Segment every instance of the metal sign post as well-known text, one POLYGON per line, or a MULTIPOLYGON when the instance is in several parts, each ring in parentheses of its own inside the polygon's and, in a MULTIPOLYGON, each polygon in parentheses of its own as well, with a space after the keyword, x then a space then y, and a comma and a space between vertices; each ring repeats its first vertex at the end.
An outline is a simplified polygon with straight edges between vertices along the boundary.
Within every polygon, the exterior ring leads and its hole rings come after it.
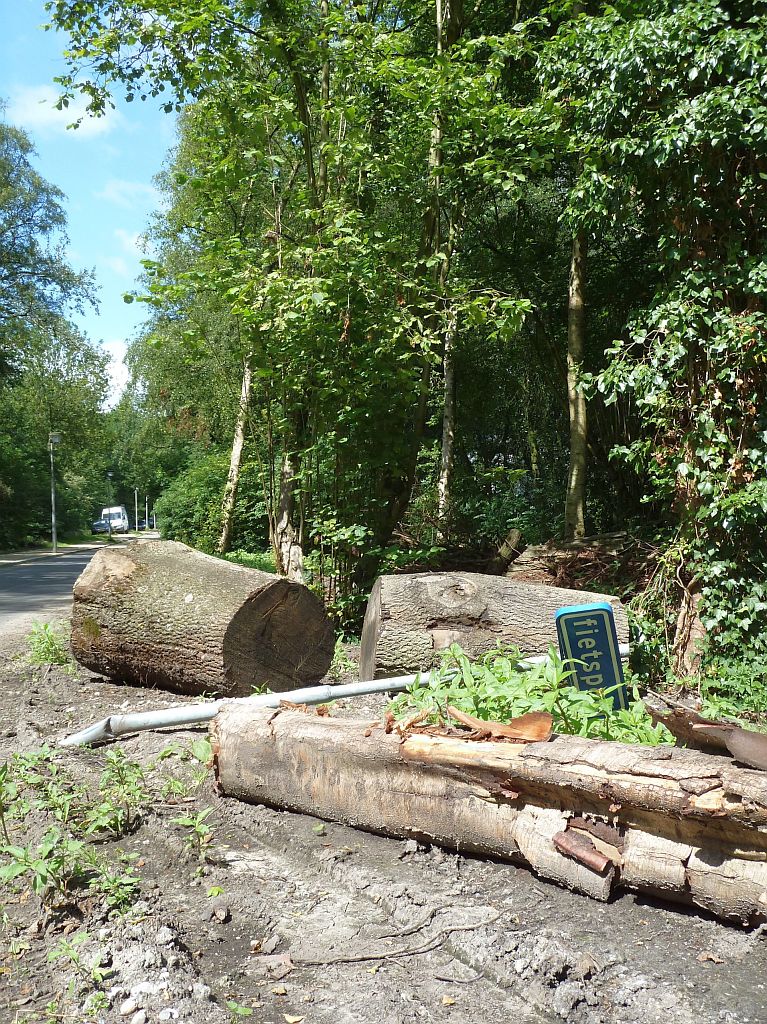
POLYGON ((574 670, 573 681, 580 690, 612 689, 611 696, 615 710, 627 709, 628 702, 612 608, 607 602, 564 607, 554 613, 561 658, 571 662, 574 670))

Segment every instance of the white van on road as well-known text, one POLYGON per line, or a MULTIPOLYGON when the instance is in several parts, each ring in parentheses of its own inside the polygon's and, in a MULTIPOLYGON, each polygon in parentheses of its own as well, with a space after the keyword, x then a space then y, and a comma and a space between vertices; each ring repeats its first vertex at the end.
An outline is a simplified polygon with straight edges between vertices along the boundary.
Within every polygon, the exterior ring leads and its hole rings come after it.
POLYGON ((115 506, 102 509, 101 518, 109 524, 112 533, 127 533, 130 528, 127 512, 125 506, 115 506))

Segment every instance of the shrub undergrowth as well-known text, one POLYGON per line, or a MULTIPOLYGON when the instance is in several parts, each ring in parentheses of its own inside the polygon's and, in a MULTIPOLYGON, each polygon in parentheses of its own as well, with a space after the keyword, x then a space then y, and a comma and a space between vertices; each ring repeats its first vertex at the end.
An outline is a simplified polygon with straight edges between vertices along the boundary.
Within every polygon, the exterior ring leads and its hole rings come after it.
POLYGON ((517 667, 522 656, 516 648, 496 648, 474 662, 456 645, 452 645, 424 685, 421 680, 394 700, 391 707, 396 717, 403 717, 413 711, 431 708, 430 721, 447 720, 447 705, 486 721, 507 721, 531 711, 544 711, 552 714, 554 732, 626 743, 654 745, 675 740, 664 726, 654 724, 637 692, 626 710, 614 710, 611 691, 602 689, 581 692, 570 680, 574 670, 551 649, 546 662, 524 671, 517 667))

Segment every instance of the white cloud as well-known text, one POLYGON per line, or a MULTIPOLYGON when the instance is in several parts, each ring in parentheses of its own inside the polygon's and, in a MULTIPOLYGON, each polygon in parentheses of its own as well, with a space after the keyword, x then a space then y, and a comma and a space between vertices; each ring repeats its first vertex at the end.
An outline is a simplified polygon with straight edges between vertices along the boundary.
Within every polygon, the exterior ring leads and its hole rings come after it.
POLYGON ((119 228, 114 231, 114 235, 118 242, 122 250, 132 256, 140 258, 143 254, 143 246, 141 240, 141 233, 128 231, 124 229, 119 228))
POLYGON ((117 276, 130 279, 133 275, 126 261, 123 257, 119 256, 110 257, 103 260, 104 265, 111 269, 117 276))
POLYGON ((124 359, 127 349, 126 343, 120 339, 114 339, 102 342, 102 347, 110 357, 110 363, 108 369, 110 380, 110 386, 106 405, 111 408, 117 403, 129 380, 130 376, 129 368, 125 365, 124 359))
POLYGON ((106 135, 120 123, 120 112, 109 109, 103 117, 92 117, 86 112, 87 100, 80 95, 69 101, 69 106, 60 110, 55 108, 60 94, 52 85, 44 85, 21 87, 12 90, 7 108, 8 122, 29 131, 47 135, 67 133, 72 138, 90 138, 106 135), (68 125, 83 119, 76 130, 68 130, 68 125))
POLYGON ((127 209, 132 209, 137 205, 146 206, 147 202, 154 204, 158 203, 160 199, 160 193, 154 186, 141 182, 118 179, 109 179, 101 191, 96 194, 96 198, 109 202, 127 209))

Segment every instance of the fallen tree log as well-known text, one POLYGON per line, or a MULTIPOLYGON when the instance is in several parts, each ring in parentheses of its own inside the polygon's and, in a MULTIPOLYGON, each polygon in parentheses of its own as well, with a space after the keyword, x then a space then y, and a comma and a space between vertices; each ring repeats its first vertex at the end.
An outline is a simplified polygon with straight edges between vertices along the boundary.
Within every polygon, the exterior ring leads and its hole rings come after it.
POLYGON ((543 877, 603 901, 621 889, 635 890, 707 909, 720 917, 752 922, 767 919, 767 773, 737 768, 728 758, 671 747, 651 748, 561 736, 547 743, 488 742, 414 733, 401 740, 369 721, 339 720, 291 710, 275 711, 227 707, 212 722, 211 734, 218 785, 226 795, 343 823, 385 835, 419 840, 525 863, 543 877))
POLYGON ((262 684, 279 692, 319 680, 329 668, 334 647, 334 630, 319 600, 302 585, 200 553, 178 542, 152 541, 99 550, 74 585, 71 640, 72 654, 81 665, 111 678, 136 685, 162 688, 184 693, 247 696, 262 684))
POLYGON ((463 572, 438 572, 382 576, 378 579, 369 598, 362 630, 359 678, 378 678, 423 670, 438 664, 442 652, 456 642, 471 656, 477 657, 501 643, 517 646, 526 655, 545 654, 551 644, 557 645, 554 614, 559 607, 608 601, 613 607, 619 643, 628 643, 628 625, 625 610, 617 598, 601 594, 518 582, 504 577, 463 572))

